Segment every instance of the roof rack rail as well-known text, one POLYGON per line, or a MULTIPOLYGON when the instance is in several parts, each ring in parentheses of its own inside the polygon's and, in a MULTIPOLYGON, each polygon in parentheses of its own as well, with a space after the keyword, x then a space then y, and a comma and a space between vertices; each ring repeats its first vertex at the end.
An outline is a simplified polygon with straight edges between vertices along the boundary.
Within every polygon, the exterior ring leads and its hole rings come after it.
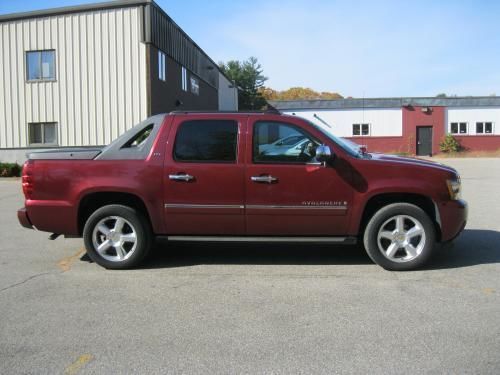
POLYGON ((246 113, 259 114, 275 114, 280 115, 283 113, 278 110, 274 108, 270 109, 262 110, 251 110, 233 111, 229 111, 207 110, 175 110, 168 113, 171 114, 210 114, 214 113, 214 114, 218 113, 225 114, 242 114, 246 113))

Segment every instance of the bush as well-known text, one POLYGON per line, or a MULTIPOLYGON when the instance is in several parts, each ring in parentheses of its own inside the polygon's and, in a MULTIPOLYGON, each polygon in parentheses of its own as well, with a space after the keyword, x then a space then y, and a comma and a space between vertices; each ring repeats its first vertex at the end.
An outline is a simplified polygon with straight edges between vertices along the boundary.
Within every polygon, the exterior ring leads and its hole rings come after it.
POLYGON ((0 177, 20 177, 22 168, 19 164, 15 163, 0 163, 0 177))
POLYGON ((462 148, 460 144, 456 138, 454 138, 451 134, 447 134, 440 143, 440 151, 443 152, 448 153, 457 152, 461 151, 462 148))

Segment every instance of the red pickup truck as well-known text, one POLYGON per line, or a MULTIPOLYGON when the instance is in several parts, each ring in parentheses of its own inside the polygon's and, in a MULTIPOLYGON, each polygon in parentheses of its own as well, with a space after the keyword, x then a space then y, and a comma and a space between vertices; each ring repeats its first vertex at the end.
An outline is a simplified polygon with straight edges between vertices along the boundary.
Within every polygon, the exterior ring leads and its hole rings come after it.
POLYGON ((331 134, 302 118, 274 113, 212 113, 174 112, 149 118, 125 133, 103 149, 66 149, 30 154, 21 174, 26 206, 18 211, 18 219, 24 227, 51 232, 52 236, 83 237, 88 254, 95 262, 107 268, 119 269, 137 266, 148 253, 155 236, 165 236, 170 240, 209 241, 249 241, 350 244, 362 241, 370 258, 387 270, 408 270, 422 266, 429 258, 436 243, 453 240, 466 227, 467 205, 460 197, 460 177, 454 169, 441 164, 423 160, 371 153, 331 134))

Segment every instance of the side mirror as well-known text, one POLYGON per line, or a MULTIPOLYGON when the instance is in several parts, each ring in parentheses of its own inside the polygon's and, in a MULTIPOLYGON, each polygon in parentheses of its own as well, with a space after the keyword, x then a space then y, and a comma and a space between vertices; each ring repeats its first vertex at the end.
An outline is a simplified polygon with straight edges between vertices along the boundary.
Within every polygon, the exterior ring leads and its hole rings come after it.
POLYGON ((329 146, 325 145, 321 145, 316 148, 316 160, 323 163, 323 162, 327 162, 333 159, 333 155, 331 151, 329 146))

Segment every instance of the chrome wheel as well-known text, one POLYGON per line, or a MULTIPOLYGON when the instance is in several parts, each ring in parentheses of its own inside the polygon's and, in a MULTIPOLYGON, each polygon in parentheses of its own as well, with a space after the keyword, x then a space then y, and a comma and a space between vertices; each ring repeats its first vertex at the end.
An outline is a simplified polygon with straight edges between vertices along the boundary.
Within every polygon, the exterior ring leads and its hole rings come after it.
POLYGON ((413 217, 405 215, 398 215, 390 218, 381 225, 377 237, 377 241, 378 247, 382 254, 389 260, 400 263, 412 261, 421 254, 426 242, 426 234, 423 226, 418 220, 413 217))
POLYGON ((112 262, 121 262, 131 257, 137 247, 137 236, 136 231, 132 224, 127 220, 119 216, 109 216, 100 220, 93 229, 92 240, 94 248, 101 257, 112 262))

